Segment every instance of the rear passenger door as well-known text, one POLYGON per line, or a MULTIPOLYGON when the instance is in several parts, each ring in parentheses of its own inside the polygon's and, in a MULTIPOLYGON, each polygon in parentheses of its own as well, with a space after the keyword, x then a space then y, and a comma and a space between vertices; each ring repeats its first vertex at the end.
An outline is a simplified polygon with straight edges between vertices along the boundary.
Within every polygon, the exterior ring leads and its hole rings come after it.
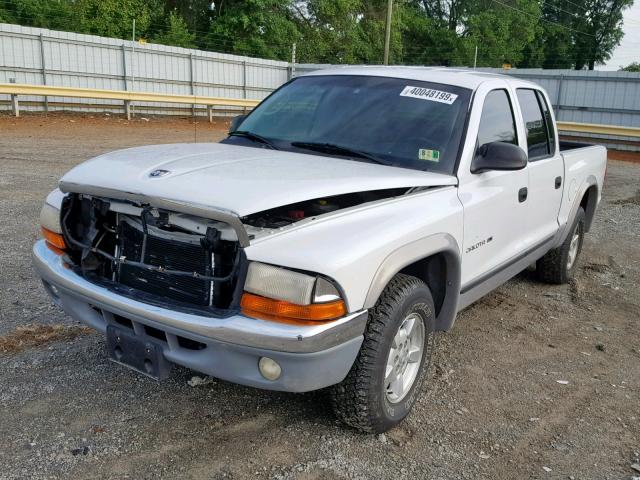
POLYGON ((558 226, 558 214, 562 198, 562 184, 564 180, 564 165, 558 146, 558 142, 552 114, 545 96, 540 90, 524 88, 518 88, 516 92, 523 124, 525 128, 527 149, 529 160, 528 168, 529 174, 529 193, 527 202, 527 243, 532 247, 544 242, 556 233, 558 226))

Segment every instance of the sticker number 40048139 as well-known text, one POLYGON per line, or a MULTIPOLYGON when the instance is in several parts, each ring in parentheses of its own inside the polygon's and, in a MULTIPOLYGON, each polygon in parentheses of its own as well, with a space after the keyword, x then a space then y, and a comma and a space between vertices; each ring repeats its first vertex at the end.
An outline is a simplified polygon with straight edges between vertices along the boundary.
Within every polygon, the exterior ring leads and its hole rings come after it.
POLYGON ((451 105, 457 99, 458 95, 447 92, 437 90, 428 88, 411 86, 406 86, 399 95, 402 96, 415 98, 443 103, 451 105))

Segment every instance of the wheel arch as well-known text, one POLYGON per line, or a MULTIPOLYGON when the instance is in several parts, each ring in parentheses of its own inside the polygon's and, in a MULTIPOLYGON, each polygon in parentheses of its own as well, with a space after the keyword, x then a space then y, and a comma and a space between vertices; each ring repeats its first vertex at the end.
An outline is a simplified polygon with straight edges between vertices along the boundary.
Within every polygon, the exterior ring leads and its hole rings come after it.
POLYGON ((397 249, 387 256, 376 272, 366 296, 365 307, 370 308, 374 306, 384 289, 396 274, 401 273, 414 276, 425 282, 431 290, 436 311, 436 330, 449 330, 453 325, 457 311, 457 306, 461 283, 460 254, 458 243, 451 235, 443 233, 429 236, 407 244, 397 249))
POLYGON ((591 231, 590 230, 593 222, 598 201, 598 188, 597 183, 594 182, 589 184, 583 194, 579 204, 585 211, 585 232, 591 231))
POLYGON ((576 217, 579 208, 582 207, 585 211, 585 232, 589 231, 593 222, 598 203, 600 188, 597 180, 594 175, 589 175, 579 188, 574 197, 570 195, 569 200, 572 205, 568 215, 566 223, 562 225, 554 247, 555 248, 561 245, 566 239, 570 232, 576 217))

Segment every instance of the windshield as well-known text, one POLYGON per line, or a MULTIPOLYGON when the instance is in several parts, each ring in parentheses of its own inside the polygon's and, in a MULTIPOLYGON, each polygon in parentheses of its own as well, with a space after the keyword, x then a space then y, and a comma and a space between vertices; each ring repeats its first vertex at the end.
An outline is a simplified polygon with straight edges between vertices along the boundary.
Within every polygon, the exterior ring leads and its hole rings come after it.
POLYGON ((263 102, 242 122, 238 129, 241 136, 231 137, 227 141, 246 142, 252 139, 249 133, 269 141, 274 148, 314 154, 332 155, 414 169, 453 173, 471 91, 467 89, 442 84, 384 77, 334 75, 301 77, 282 87, 263 102))

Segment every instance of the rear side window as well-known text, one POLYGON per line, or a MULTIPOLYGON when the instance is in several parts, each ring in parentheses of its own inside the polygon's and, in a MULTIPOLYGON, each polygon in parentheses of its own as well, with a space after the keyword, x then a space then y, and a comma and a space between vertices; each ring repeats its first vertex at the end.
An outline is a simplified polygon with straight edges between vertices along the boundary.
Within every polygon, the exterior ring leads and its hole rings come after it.
POLYGON ((549 144, 549 151, 550 155, 555 155, 556 150, 555 139, 555 127, 551 113, 545 98, 543 94, 539 91, 535 91, 537 96, 543 112, 546 126, 549 144))
POLYGON ((530 160, 535 160, 549 156, 550 149, 547 125, 535 90, 527 89, 517 89, 517 96, 521 108, 527 136, 528 154, 530 160))
POLYGON ((480 122, 478 137, 478 146, 480 147, 488 143, 499 141, 513 144, 517 144, 517 139, 514 116, 510 100, 506 90, 499 89, 489 92, 485 99, 480 122))

